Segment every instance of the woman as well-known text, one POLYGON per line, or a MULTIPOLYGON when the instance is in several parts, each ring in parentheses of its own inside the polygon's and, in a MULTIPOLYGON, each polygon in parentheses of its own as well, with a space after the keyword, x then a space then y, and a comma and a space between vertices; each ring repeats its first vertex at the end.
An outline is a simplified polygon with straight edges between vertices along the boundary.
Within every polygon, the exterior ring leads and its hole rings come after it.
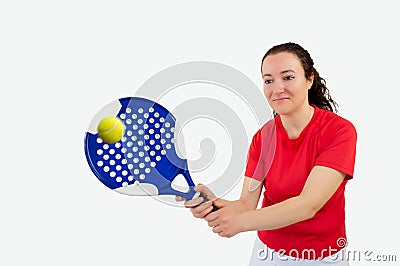
MULTIPOLYGON (((356 130, 350 122, 334 113, 337 105, 330 96, 324 80, 319 75, 308 52, 299 45, 292 43, 285 43, 271 48, 262 59, 261 71, 264 83, 264 94, 270 106, 274 111, 275 117, 266 123, 254 136, 249 150, 243 187, 240 199, 235 201, 216 199, 200 205, 202 197, 184 203, 189 207, 195 217, 205 219, 214 232, 223 237, 231 237, 240 232, 257 230, 258 234, 252 256, 250 265, 336 265, 348 265, 348 261, 336 257, 345 246, 346 241, 344 192, 346 183, 353 175, 356 147, 356 130), (263 195, 262 208, 256 209, 263 187, 265 188, 263 195), (253 186, 255 181, 261 182, 262 186, 253 186), (214 205, 220 210, 212 211, 214 205)), ((205 185, 199 185, 195 189, 210 197, 214 195, 205 185)))

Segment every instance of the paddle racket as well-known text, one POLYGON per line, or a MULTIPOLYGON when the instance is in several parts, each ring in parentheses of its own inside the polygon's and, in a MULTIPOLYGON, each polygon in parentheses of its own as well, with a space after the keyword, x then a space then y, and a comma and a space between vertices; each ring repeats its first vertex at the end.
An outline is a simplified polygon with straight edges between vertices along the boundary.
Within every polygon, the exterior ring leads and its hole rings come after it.
POLYGON ((85 136, 84 147, 87 161, 93 173, 107 187, 117 192, 128 195, 141 196, 173 195, 182 197, 188 200, 201 196, 207 201, 206 197, 194 191, 194 183, 189 173, 187 160, 178 156, 175 147, 175 117, 165 108, 159 104, 148 99, 137 97, 127 97, 112 102, 100 110, 93 119, 85 136), (98 136, 97 125, 105 116, 114 116, 120 119, 125 127, 124 135, 120 141, 112 144, 106 143, 98 136), (181 174, 188 186, 172 185, 175 178, 181 174))

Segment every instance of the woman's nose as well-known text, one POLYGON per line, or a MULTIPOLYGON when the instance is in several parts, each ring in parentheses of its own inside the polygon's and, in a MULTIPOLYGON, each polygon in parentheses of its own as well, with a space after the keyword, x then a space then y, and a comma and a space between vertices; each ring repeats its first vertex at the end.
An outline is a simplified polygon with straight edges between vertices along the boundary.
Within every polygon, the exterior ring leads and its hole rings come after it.
POLYGON ((276 82, 273 87, 272 89, 273 93, 280 93, 284 91, 285 89, 284 84, 281 82, 276 82))

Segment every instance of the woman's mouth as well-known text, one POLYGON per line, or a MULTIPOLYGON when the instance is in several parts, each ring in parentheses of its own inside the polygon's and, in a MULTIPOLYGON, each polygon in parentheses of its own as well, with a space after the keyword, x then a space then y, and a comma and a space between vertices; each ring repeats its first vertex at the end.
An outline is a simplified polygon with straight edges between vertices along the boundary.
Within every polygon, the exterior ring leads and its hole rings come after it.
POLYGON ((275 102, 282 102, 289 99, 290 98, 278 98, 273 100, 275 102))

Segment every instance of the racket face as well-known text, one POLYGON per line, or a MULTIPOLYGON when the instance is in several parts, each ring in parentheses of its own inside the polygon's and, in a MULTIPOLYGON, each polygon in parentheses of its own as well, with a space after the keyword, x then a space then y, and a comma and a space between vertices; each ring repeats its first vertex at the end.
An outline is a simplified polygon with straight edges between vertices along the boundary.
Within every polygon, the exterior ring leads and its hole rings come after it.
POLYGON ((120 193, 128 195, 178 195, 190 200, 195 196, 194 185, 189 173, 186 160, 179 157, 175 150, 175 118, 167 109, 155 102, 144 98, 134 97, 126 97, 113 102, 104 107, 95 115, 85 136, 85 153, 89 166, 98 179, 109 188, 120 193), (114 116, 119 118, 125 126, 124 136, 121 140, 113 144, 104 143, 97 133, 97 126, 100 120, 106 116, 114 116), (180 187, 172 186, 172 182, 178 175, 182 175, 186 181, 188 186, 180 187))

